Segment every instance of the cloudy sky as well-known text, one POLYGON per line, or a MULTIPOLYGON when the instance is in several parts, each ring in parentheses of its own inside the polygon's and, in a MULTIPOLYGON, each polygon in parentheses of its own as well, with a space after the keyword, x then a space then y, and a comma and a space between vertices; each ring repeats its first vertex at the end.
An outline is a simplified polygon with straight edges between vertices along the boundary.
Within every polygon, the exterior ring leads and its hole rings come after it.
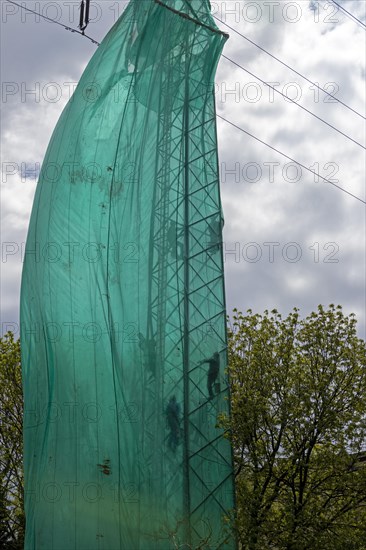
MULTIPOLYGON (((302 168, 219 118, 218 127, 222 198, 225 216, 224 239, 227 307, 259 311, 275 308, 286 314, 296 305, 305 316, 320 304, 342 304, 346 313, 355 312, 359 320, 359 335, 366 338, 365 247, 366 222, 365 204, 305 170, 310 168, 365 201, 365 149, 365 120, 275 60, 222 23, 217 24, 231 35, 223 54, 251 72, 252 76, 223 57, 220 62, 216 82, 217 113, 302 164, 302 168), (354 140, 349 139, 305 111, 300 104, 354 140), (297 104, 292 103, 260 81, 256 77, 293 99, 297 104)), ((22 254, 38 172, 55 124, 96 46, 88 40, 25 12, 5 0, 1 0, 2 100, 1 143, 2 147, 1 216, 2 231, 1 294, 2 331, 17 327, 22 254)), ((328 1, 219 1, 211 2, 213 12, 217 17, 358 112, 365 117, 365 28, 328 1)), ((123 10, 126 1, 92 1, 91 21, 87 34, 100 41, 123 10)), ((27 1, 26 6, 72 27, 77 28, 79 1, 27 1)), ((362 0, 338 0, 339 4, 365 23, 366 2, 362 0)))

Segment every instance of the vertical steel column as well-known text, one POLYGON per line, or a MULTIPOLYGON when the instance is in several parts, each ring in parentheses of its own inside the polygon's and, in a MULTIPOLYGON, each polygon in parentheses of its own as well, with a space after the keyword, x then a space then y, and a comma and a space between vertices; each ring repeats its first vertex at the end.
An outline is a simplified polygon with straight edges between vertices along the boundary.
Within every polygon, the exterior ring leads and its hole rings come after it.
POLYGON ((190 344, 189 340, 190 336, 189 323, 189 257, 190 251, 189 228, 190 221, 189 216, 189 93, 190 95, 189 82, 188 29, 186 30, 185 51, 185 79, 184 110, 184 154, 185 158, 184 173, 184 313, 183 336, 183 374, 184 408, 183 412, 184 432, 183 465, 184 487, 184 500, 183 504, 186 533, 186 544, 190 545, 191 541, 190 516, 191 507, 190 490, 190 470, 189 457, 190 453, 189 444, 190 439, 189 434, 189 392, 190 344))

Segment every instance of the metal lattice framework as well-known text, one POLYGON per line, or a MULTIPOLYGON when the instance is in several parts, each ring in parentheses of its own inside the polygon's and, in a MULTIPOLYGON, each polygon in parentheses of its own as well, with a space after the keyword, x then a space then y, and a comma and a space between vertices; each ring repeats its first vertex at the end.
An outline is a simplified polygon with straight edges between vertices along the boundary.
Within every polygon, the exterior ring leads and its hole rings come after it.
MULTIPOLYGON (((150 260, 151 267, 150 290, 150 305, 148 317, 148 340, 156 343, 157 368, 152 402, 166 403, 171 395, 179 395, 183 407, 182 430, 182 447, 178 455, 170 453, 164 466, 168 472, 165 486, 167 509, 171 498, 175 501, 177 492, 184 486, 183 512, 190 520, 188 532, 193 531, 192 539, 198 541, 204 539, 212 527, 208 512, 206 519, 203 511, 216 505, 222 514, 228 513, 222 488, 232 481, 231 457, 223 456, 219 449, 222 436, 216 430, 217 414, 228 395, 227 380, 222 376, 219 394, 213 403, 207 396, 207 365, 197 365, 198 361, 216 351, 221 355, 221 374, 223 375, 226 362, 226 345, 222 243, 222 216, 219 192, 215 108, 213 102, 202 112, 201 108, 208 91, 202 83, 204 57, 195 60, 193 72, 189 59, 179 47, 169 52, 164 61, 168 70, 161 69, 161 100, 166 106, 160 114, 156 186, 156 207, 151 221, 150 260), (174 230, 174 243, 170 242, 172 226, 174 230), (183 368, 177 370, 177 357, 183 368), (181 460, 183 468, 176 468, 181 460), (171 67, 180 67, 175 73, 171 67), (177 310, 181 311, 179 318, 175 314, 177 310), (202 153, 202 142, 206 149, 202 153)), ((161 430, 158 419, 162 412, 155 408, 151 412, 150 443, 161 430)), ((198 51, 204 48, 205 37, 195 38, 191 45, 187 34, 185 51, 193 47, 198 51)), ((228 500, 232 499, 231 486, 228 491, 228 500)))

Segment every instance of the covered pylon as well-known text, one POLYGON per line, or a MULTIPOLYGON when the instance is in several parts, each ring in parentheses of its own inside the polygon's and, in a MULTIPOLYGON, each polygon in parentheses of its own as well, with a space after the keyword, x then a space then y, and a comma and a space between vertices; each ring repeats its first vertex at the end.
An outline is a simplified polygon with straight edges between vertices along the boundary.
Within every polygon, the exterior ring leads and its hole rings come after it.
POLYGON ((222 217, 219 186, 214 91, 214 74, 226 37, 215 25, 208 0, 133 0, 103 41, 87 67, 52 136, 39 179, 28 234, 22 283, 21 329, 25 408, 24 426, 25 462, 26 550, 163 550, 173 548, 236 548, 229 521, 234 506, 231 445, 217 425, 218 414, 228 412, 228 382, 226 376, 226 325, 222 244, 222 217))

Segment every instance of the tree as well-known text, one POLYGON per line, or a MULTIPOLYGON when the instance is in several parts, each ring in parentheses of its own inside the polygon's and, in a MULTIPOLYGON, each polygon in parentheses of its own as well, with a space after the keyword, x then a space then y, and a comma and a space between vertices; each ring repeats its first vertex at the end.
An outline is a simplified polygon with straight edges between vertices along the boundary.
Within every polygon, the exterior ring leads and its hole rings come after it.
POLYGON ((341 306, 330 305, 327 311, 321 305, 316 312, 301 321, 297 308, 284 319, 276 310, 259 315, 249 311, 246 316, 234 309, 233 324, 229 331, 229 366, 232 394, 232 417, 220 419, 230 427, 233 443, 236 473, 238 535, 243 548, 247 550, 283 549, 290 550, 360 550, 366 548, 366 465, 362 460, 366 455, 366 343, 357 337, 355 316, 344 316, 341 306))
POLYGON ((21 376, 20 340, 15 341, 11 332, 0 338, 0 547, 5 550, 17 550, 23 548, 25 520, 23 506, 22 429, 23 402, 21 376))

